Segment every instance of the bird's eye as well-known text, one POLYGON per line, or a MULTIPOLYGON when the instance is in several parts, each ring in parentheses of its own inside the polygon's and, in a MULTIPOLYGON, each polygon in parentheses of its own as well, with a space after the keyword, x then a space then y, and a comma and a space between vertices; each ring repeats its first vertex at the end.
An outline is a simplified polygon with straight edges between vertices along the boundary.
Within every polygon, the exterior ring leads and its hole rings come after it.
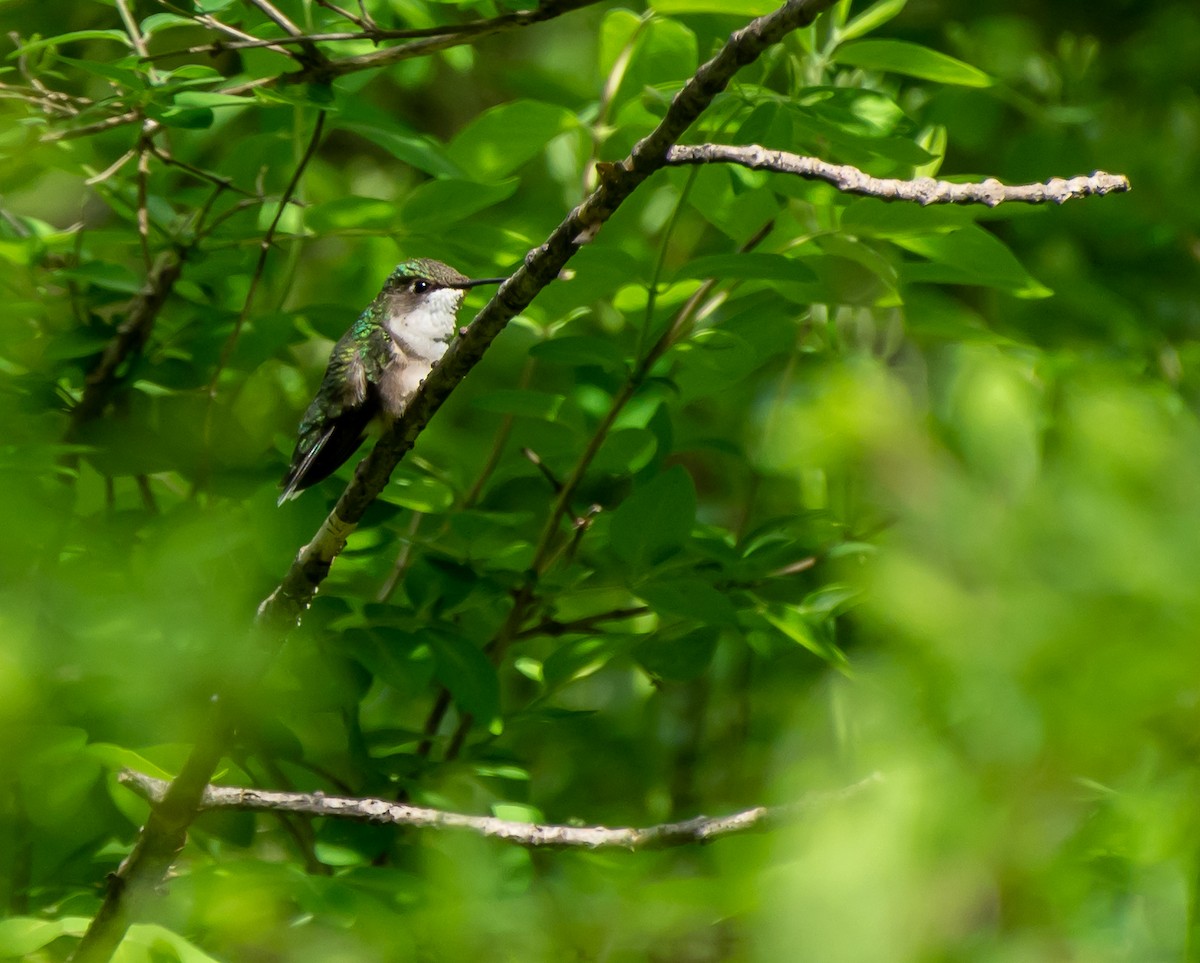
POLYGON ((422 279, 413 280, 412 287, 413 292, 419 294, 426 292, 430 287, 430 283, 429 281, 422 279))

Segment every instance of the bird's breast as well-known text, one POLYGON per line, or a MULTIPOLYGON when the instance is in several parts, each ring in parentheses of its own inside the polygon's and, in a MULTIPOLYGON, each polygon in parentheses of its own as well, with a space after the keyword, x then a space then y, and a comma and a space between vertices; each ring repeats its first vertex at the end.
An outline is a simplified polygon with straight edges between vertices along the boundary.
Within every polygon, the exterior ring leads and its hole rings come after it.
POLYGON ((388 364, 383 368, 379 385, 381 404, 385 413, 392 417, 398 417, 404 410, 424 379, 429 375, 433 365, 428 360, 407 357, 397 349, 388 364))

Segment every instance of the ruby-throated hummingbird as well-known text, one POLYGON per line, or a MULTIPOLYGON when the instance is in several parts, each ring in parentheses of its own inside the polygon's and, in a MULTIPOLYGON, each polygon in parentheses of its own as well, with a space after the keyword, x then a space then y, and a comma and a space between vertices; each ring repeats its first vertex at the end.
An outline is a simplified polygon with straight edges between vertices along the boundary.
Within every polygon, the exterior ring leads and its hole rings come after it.
POLYGON ((503 282, 504 278, 470 279, 440 261, 421 258, 403 262, 396 267, 375 299, 334 347, 319 390, 301 420, 298 439, 278 502, 282 503, 330 475, 359 448, 373 419, 393 420, 401 415, 423 380, 445 352, 457 328, 456 315, 469 287, 503 282))

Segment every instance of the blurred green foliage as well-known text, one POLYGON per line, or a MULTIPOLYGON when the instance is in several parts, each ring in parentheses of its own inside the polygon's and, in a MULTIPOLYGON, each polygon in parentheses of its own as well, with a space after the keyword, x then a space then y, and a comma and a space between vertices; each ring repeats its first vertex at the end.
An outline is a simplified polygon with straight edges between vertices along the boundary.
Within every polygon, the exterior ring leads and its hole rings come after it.
MULTIPOLYGON (((1200 15, 1187 3, 847 2, 740 73, 687 140, 761 144, 861 166, 874 176, 979 175, 1024 182, 1103 169, 1130 175, 1134 193, 1053 208, 921 209, 840 195, 827 186, 721 166, 662 171, 646 183, 498 341, 421 437, 263 680, 242 677, 252 613, 320 523, 353 467, 280 510, 273 505, 297 421, 338 338, 401 257, 436 256, 475 276, 509 272, 584 195, 597 162, 621 159, 724 36, 773 4, 732 0, 655 0, 646 8, 604 4, 327 84, 260 83, 299 67, 273 48, 184 53, 216 36, 184 14, 210 14, 256 38, 282 35, 257 6, 237 0, 124 4, 152 59, 139 58, 118 3, 0 3, 10 43, 0 84, 0 760, 0 957, 64 958, 148 811, 115 777, 123 766, 166 777, 177 771, 218 688, 242 703, 243 725, 217 779, 223 784, 371 795, 527 820, 637 825, 794 799, 880 772, 882 783, 779 831, 665 852, 531 852, 458 834, 239 814, 201 817, 166 894, 120 948, 121 960, 627 960, 1016 961, 1181 959, 1197 954, 1200 559, 1200 297, 1200 15), (123 360, 100 417, 73 425, 71 411, 157 259, 174 251, 184 264, 141 349, 123 360), (322 112, 327 119, 246 310, 260 247, 322 112), (553 525, 556 485, 579 472, 580 487, 553 525)), ((488 1, 366 0, 363 8, 385 29, 464 22, 504 11, 488 1)), ((277 6, 308 32, 354 29, 323 3, 281 0, 277 6)), ((329 57, 371 53, 372 43, 324 43, 329 57)))

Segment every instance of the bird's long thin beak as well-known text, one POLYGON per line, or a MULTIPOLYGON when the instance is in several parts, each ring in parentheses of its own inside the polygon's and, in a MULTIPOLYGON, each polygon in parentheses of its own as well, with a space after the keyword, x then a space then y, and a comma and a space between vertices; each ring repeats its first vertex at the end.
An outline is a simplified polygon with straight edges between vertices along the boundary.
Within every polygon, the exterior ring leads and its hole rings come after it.
POLYGON ((508 279, 507 277, 501 277, 497 278, 471 279, 452 286, 457 289, 468 289, 478 286, 502 283, 508 279))

